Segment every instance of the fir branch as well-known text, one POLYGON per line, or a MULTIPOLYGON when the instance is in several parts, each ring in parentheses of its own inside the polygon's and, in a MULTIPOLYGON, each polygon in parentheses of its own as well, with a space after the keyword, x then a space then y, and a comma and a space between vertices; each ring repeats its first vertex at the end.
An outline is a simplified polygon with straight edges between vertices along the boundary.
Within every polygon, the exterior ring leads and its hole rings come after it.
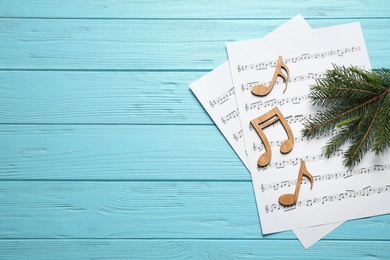
MULTIPOLYGON (((334 71, 334 73, 341 77, 345 77, 347 80, 354 81, 359 85, 363 85, 367 86, 371 88, 376 88, 378 87, 374 85, 363 81, 358 79, 358 77, 353 77, 346 75, 345 70, 345 68, 342 69, 344 69, 343 73, 338 71, 336 66, 334 71)), ((363 71, 355 70, 356 72, 361 73, 363 71)), ((354 72, 353 68, 351 71, 352 72, 354 72)), ((363 73, 362 76, 364 75, 363 73)), ((357 69, 356 67, 355 69, 357 69)))
MULTIPOLYGON (((365 134, 359 139, 356 139, 356 142, 358 142, 356 146, 352 145, 350 151, 346 151, 348 152, 346 153, 348 157, 344 163, 348 166, 352 166, 352 162, 356 161, 358 164, 365 152, 363 151, 362 150, 363 144, 367 143, 368 138, 374 122, 378 115, 379 110, 380 106, 380 103, 379 103, 370 123, 365 131, 361 132, 365 134), (349 154, 352 153, 351 155, 349 154)), ((370 147, 366 147, 365 150, 369 150, 367 149, 370 147)), ((365 145, 368 146, 370 145, 368 144, 365 145)))
POLYGON ((352 121, 347 125, 342 128, 343 129, 339 134, 335 135, 330 139, 328 141, 326 145, 323 149, 323 153, 327 156, 329 157, 331 155, 336 151, 349 140, 352 133, 353 133, 353 129, 355 129, 361 122, 361 118, 354 118, 354 120, 352 121))
POLYGON ((378 154, 384 153, 386 147, 390 147, 390 138, 386 138, 390 136, 390 126, 389 122, 390 118, 390 95, 388 95, 382 100, 381 105, 379 112, 382 116, 377 119, 374 124, 374 126, 378 134, 374 136, 374 151, 378 154))
POLYGON ((312 104, 325 108, 325 111, 308 120, 304 123, 303 136, 311 138, 336 128, 341 128, 342 130, 338 136, 334 136, 328 141, 322 151, 328 156, 345 144, 349 142, 350 146, 344 154, 344 164, 350 168, 358 164, 366 153, 371 150, 378 154, 383 154, 390 145, 390 69, 378 69, 371 71, 366 71, 353 67, 349 68, 334 66, 333 70, 328 71, 325 78, 316 81, 317 84, 311 88, 309 98, 312 104))
MULTIPOLYGON (((311 120, 308 120, 308 121, 310 125, 304 129, 304 136, 311 137, 315 137, 313 136, 317 134, 317 132, 325 132, 323 131, 328 129, 321 129, 328 126, 329 128, 329 124, 332 123, 332 128, 340 121, 342 117, 347 115, 364 106, 375 101, 376 97, 375 97, 370 100, 369 100, 364 103, 351 108, 346 111, 341 111, 341 113, 338 113, 334 116, 332 116, 328 119, 322 121, 318 121, 317 125, 316 123, 310 124, 311 120)), ((316 118, 311 121, 314 122, 315 122, 316 118)), ((322 115, 320 115, 316 117, 320 117, 322 115)))

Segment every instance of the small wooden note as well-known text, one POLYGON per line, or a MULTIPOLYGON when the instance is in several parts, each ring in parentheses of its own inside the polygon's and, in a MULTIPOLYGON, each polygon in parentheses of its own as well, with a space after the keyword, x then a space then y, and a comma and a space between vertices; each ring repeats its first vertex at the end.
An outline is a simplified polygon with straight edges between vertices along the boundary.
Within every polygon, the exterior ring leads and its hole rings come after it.
POLYGON ((296 203, 297 201, 301 183, 302 181, 302 177, 305 176, 310 179, 311 186, 310 188, 312 189, 314 181, 314 180, 311 174, 307 171, 305 163, 306 162, 302 160, 301 163, 298 177, 294 194, 284 194, 279 197, 279 203, 284 206, 290 206, 296 203))
POLYGON ((264 145, 265 151, 258 159, 258 165, 261 167, 268 165, 271 160, 272 152, 270 144, 263 130, 265 128, 269 126, 279 120, 282 124, 287 134, 288 139, 282 143, 280 149, 281 153, 289 153, 292 149, 294 145, 294 138, 293 133, 287 121, 281 112, 278 107, 274 107, 274 108, 262 115, 255 119, 251 120, 251 124, 254 128, 259 136, 264 145))
POLYGON ((289 71, 289 69, 285 64, 283 61, 282 56, 279 56, 277 62, 274 74, 269 86, 268 87, 262 84, 253 86, 251 90, 252 94, 259 96, 264 96, 270 93, 270 92, 273 88, 276 82, 278 76, 284 77, 283 78, 285 82, 285 88, 283 92, 283 94, 286 90, 288 85, 289 71), (283 68, 286 72, 286 74, 285 75, 282 71, 283 68))

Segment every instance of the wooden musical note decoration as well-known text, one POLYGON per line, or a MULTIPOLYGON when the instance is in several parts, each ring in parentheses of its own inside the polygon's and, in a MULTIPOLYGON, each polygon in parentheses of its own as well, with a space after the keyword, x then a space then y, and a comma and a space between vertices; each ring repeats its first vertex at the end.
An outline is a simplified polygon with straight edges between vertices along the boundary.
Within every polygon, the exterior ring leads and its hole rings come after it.
POLYGON ((285 64, 283 61, 282 56, 279 56, 277 62, 274 74, 272 79, 268 87, 262 84, 253 86, 251 90, 252 94, 259 96, 264 96, 270 93, 270 92, 273 88, 277 80, 277 77, 280 76, 284 79, 285 83, 285 88, 283 92, 283 94, 286 90, 288 85, 289 73, 289 69, 285 64), (286 74, 285 75, 282 71, 283 68, 286 72, 286 74))
POLYGON ((314 180, 311 174, 307 171, 305 161, 302 160, 301 163, 299 171, 298 177, 294 194, 284 194, 279 197, 279 203, 284 206, 290 206, 296 203, 297 201, 301 183, 302 181, 302 177, 305 176, 310 180, 311 185, 310 189, 312 189, 314 181, 314 180))
POLYGON ((277 106, 264 114, 252 120, 251 119, 251 124, 254 128, 259 136, 264 145, 265 151, 258 159, 258 165, 261 167, 268 165, 271 160, 272 152, 270 144, 263 130, 265 128, 278 121, 279 120, 284 128, 287 134, 288 139, 282 143, 280 149, 281 153, 289 153, 292 149, 294 145, 294 138, 293 133, 287 121, 277 106))

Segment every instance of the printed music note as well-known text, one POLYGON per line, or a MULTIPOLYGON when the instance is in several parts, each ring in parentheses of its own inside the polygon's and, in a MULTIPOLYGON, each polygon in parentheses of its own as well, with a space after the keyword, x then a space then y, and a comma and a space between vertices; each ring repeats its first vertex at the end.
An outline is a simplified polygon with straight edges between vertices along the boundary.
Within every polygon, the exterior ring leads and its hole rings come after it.
POLYGON ((302 177, 305 176, 310 179, 311 186, 310 188, 311 190, 314 182, 314 180, 311 174, 307 171, 305 163, 306 162, 302 160, 301 163, 298 177, 294 194, 284 194, 279 197, 279 203, 284 206, 290 206, 296 203, 297 201, 301 183, 302 181, 302 177))
MULTIPOLYGON (((343 56, 343 55, 348 53, 349 54, 353 53, 360 52, 361 50, 360 46, 355 46, 351 47, 342 49, 336 49, 323 52, 309 53, 305 53, 298 56, 290 57, 285 58, 284 61, 286 64, 291 63, 296 63, 298 62, 311 60, 320 58, 325 59, 323 58, 328 58, 336 56, 343 56)), ((266 61, 258 63, 252 64, 242 65, 238 65, 238 69, 237 69, 239 73, 245 71, 257 69, 255 70, 263 70, 268 68, 272 66, 278 62, 274 60, 271 61, 266 61)))
POLYGON ((265 128, 279 120, 282 124, 287 134, 288 139, 281 144, 280 149, 281 153, 289 153, 292 149, 294 145, 294 138, 293 133, 288 123, 281 112, 277 106, 272 109, 259 117, 251 120, 251 124, 254 128, 259 136, 264 145, 265 149, 265 153, 260 156, 258 160, 258 164, 260 167, 265 166, 269 164, 271 160, 272 154, 271 146, 263 130, 265 128))
POLYGON ((285 83, 285 88, 283 92, 283 93, 286 91, 288 83, 289 74, 289 69, 285 64, 283 61, 282 56, 279 56, 277 62, 274 74, 269 86, 268 87, 262 84, 258 85, 255 85, 251 90, 252 94, 259 96, 264 96, 268 94, 271 91, 275 84, 278 76, 280 76, 284 79, 285 83), (282 68, 286 71, 287 76, 282 72, 282 68))
MULTIPOLYGON (((360 190, 346 190, 344 192, 316 197, 298 201, 294 204, 285 206, 283 208, 285 212, 289 210, 294 209, 298 207, 310 207, 316 205, 314 204, 321 205, 331 203, 336 201, 340 201, 348 199, 356 199, 360 197, 366 197, 381 193, 390 191, 390 185, 386 185, 384 186, 374 187, 368 186, 360 190)), ((267 213, 281 210, 280 204, 278 208, 275 203, 274 204, 265 206, 266 212, 267 213), (271 206, 271 212, 269 209, 271 206)))

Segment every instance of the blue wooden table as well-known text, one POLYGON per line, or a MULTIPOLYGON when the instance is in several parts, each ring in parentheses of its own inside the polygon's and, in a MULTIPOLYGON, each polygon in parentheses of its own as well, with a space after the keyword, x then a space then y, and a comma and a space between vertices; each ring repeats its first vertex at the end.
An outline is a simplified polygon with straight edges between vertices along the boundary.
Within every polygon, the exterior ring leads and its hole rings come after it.
POLYGON ((261 232, 250 175, 189 89, 188 85, 226 60, 225 42, 261 37, 300 12, 313 28, 360 21, 365 37, 372 67, 390 67, 390 1, 286 1, 221 1, 173 1, 151 0, 147 1, 93 0, 76 1, 28 0, 0 0, 0 258, 13 259, 121 258, 126 259, 219 259, 302 258, 379 259, 390 258, 390 216, 380 216, 347 222, 308 250, 304 249, 291 231, 265 236, 261 232))

